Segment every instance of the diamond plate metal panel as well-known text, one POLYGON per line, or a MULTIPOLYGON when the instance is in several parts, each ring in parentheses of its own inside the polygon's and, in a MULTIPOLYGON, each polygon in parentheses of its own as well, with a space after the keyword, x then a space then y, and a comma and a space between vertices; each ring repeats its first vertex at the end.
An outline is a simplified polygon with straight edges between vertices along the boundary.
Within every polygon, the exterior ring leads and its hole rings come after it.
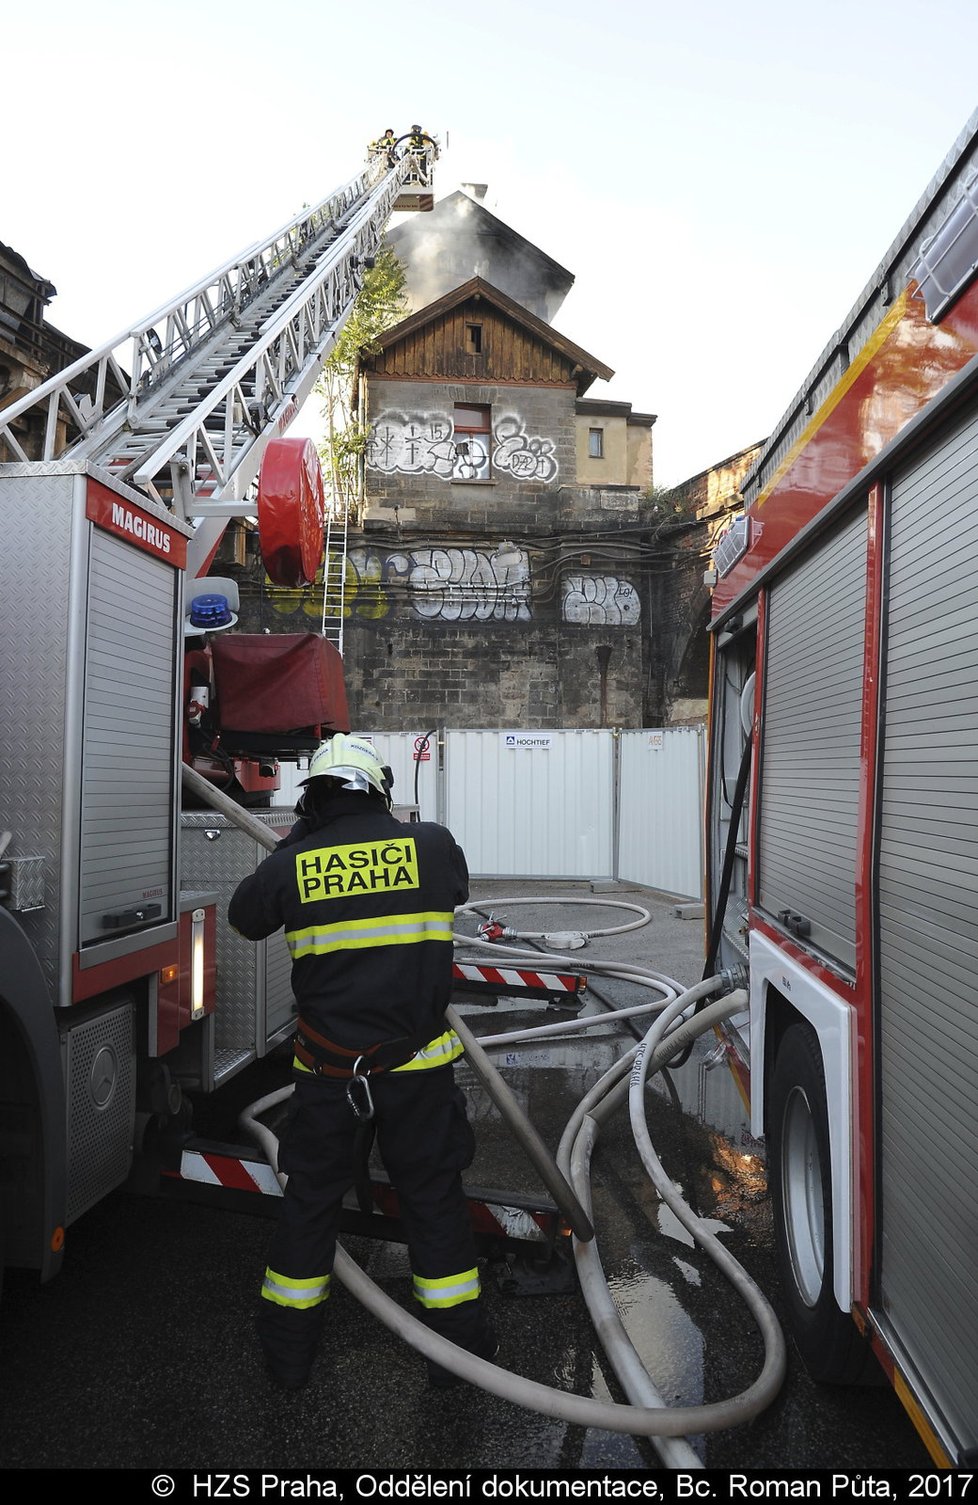
MULTIPOLYGON (((265 858, 267 851, 223 815, 209 812, 186 813, 181 820, 181 888, 186 889, 214 889, 217 893, 217 983, 215 1017, 215 1052, 234 1060, 236 1065, 242 1064, 241 1051, 253 1057, 264 1055, 266 1044, 288 1024, 292 1013, 289 960, 283 936, 278 934, 257 945, 236 934, 226 923, 227 906, 237 884, 265 858)), ((251 812, 277 836, 284 833, 292 823, 292 812, 285 811, 251 812)))
POLYGON ((44 908, 46 901, 44 878, 44 860, 36 856, 11 859, 7 865, 9 872, 9 892, 8 907, 14 912, 23 914, 44 908))
POLYGON ((8 620, 23 629, 5 633, 0 641, 0 719, 8 755, 1 801, 3 827, 12 831, 10 857, 33 856, 41 863, 46 906, 22 916, 22 925, 35 950, 53 996, 57 997, 61 910, 62 817, 71 533, 74 475, 0 475, 0 531, 13 544, 0 552, 0 588, 8 620), (30 548, 15 544, 29 535, 30 548))
POLYGON ((265 944, 265 1032, 267 1042, 286 1032, 294 1022, 297 1013, 295 1000, 291 985, 292 960, 283 933, 268 938, 265 944))

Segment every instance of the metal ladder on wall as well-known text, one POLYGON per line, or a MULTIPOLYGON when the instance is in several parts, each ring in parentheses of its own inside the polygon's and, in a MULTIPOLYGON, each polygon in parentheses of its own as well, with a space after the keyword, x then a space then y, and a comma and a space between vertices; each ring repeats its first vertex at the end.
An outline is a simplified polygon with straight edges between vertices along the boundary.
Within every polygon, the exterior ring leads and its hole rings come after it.
MULTIPOLYGON (((188 575, 204 571, 230 518, 254 515, 252 489, 267 442, 287 428, 313 387, 359 291, 366 266, 377 251, 385 225, 418 164, 407 155, 390 167, 375 158, 358 176, 262 242, 253 245, 137 324, 88 354, 0 414, 0 461, 33 462, 27 448, 39 447, 41 462, 90 460, 197 526, 188 551, 188 575)), ((342 604, 329 615, 342 629, 342 604)), ((339 585, 345 572, 345 520, 339 585)))
POLYGON ((348 508, 331 500, 327 505, 327 517, 323 574, 322 636, 333 645, 342 657, 343 651, 345 612, 345 593, 347 568, 348 508), (341 517, 336 515, 337 506, 341 511, 341 517))

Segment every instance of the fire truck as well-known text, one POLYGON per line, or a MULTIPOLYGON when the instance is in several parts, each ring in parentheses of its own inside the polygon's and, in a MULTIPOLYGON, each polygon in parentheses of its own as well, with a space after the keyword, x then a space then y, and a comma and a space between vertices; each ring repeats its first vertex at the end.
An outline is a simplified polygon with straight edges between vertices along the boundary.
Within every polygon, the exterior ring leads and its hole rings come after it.
POLYGON ((978 113, 966 127, 778 425, 743 486, 744 506, 716 540, 707 583, 712 587, 710 765, 707 820, 709 960, 749 978, 749 1006, 725 1030, 725 1050, 749 1106, 753 1134, 766 1135, 777 1247, 791 1334, 814 1378, 842 1384, 889 1376, 936 1463, 966 1467, 978 1458, 978 777, 978 113))
POLYGON ((229 519, 253 518, 265 569, 273 583, 301 588, 315 581, 324 556, 324 488, 314 445, 286 433, 336 342, 393 211, 430 208, 434 142, 371 159, 352 180, 0 413, 0 588, 4 617, 0 707, 3 769, 0 834, 0 1262, 54 1275, 61 1263, 66 1227, 126 1179, 146 1125, 183 1121, 189 1090, 211 1094, 289 1037, 294 1027, 288 955, 280 936, 252 948, 222 923, 230 888, 266 851, 230 821, 186 796, 186 769, 239 799, 266 803, 282 761, 298 760, 331 730, 349 730, 339 651, 324 635, 185 634, 191 602, 202 594, 223 597, 227 614, 236 617, 235 582, 209 573, 229 519))

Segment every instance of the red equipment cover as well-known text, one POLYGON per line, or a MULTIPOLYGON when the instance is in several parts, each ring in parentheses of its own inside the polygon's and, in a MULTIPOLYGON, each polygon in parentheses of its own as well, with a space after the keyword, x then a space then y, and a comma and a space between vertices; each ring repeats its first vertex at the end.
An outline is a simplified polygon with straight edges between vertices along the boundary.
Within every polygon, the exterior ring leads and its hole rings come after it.
POLYGON ((324 552, 325 499, 321 466, 315 444, 308 438, 279 437, 270 441, 266 447, 260 470, 257 505, 261 553, 269 579, 277 586, 296 588, 314 583, 324 552))
POLYGON ((335 647, 317 634, 248 634, 233 632, 213 635, 210 641, 219 726, 241 732, 285 733, 320 725, 325 731, 350 731, 342 658, 335 647))

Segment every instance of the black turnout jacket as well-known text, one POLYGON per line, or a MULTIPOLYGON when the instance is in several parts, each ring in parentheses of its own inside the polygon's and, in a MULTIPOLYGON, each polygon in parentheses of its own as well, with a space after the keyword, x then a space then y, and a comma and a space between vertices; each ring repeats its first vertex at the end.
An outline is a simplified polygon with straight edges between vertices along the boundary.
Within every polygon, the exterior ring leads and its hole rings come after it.
POLYGON ((377 801, 362 793, 344 792, 331 800, 328 812, 312 830, 309 817, 301 818, 281 844, 237 888, 229 904, 228 921, 234 929, 249 940, 263 939, 283 926, 292 956, 292 985, 301 1015, 335 1043, 353 1050, 407 1037, 426 1042, 443 1033, 452 986, 453 910, 468 899, 468 874, 465 856, 447 828, 432 822, 402 823, 377 801))

